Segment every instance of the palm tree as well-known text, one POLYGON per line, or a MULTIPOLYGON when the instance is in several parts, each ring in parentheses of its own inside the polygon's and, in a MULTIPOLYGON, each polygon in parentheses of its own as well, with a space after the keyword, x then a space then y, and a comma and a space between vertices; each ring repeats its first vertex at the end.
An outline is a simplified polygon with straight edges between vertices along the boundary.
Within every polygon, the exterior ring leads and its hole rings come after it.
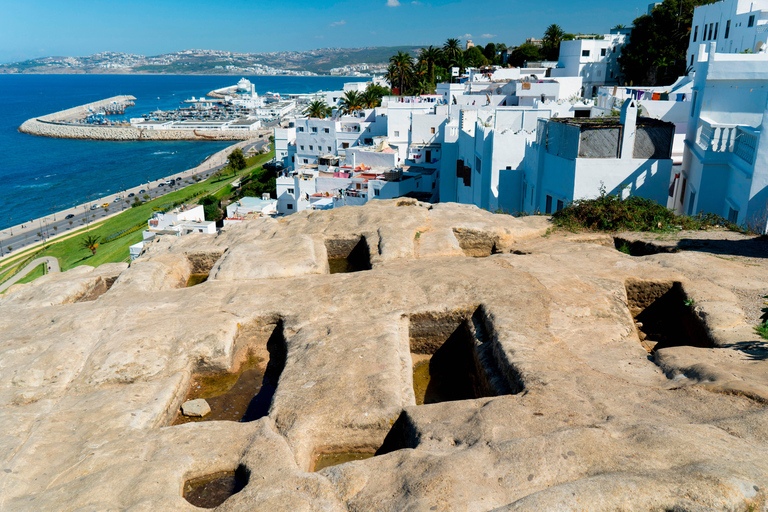
POLYGON ((308 104, 307 108, 304 110, 304 114, 308 115, 311 118, 318 118, 322 119, 326 118, 330 114, 331 110, 329 106, 322 100, 314 100, 308 104))
POLYGON ((460 47, 460 43, 459 39, 455 38, 449 38, 444 45, 442 50, 444 55, 447 59, 449 64, 453 64, 454 60, 463 53, 460 47))
POLYGON ((82 247, 89 249, 92 253, 94 256, 99 245, 100 238, 93 235, 89 235, 83 239, 81 243, 82 247))
POLYGON ((435 84, 435 66, 441 55, 441 50, 430 45, 429 47, 423 48, 419 56, 419 65, 425 65, 427 69, 427 76, 430 83, 435 84))
POLYGON ((396 82, 397 84, 401 95, 405 94, 406 89, 410 84, 412 80, 413 70, 413 60, 409 53, 405 52, 399 51, 397 55, 393 56, 389 59, 390 63, 388 71, 388 79, 393 86, 396 82))
POLYGON ((339 102, 339 107, 342 113, 348 114, 354 111, 358 111, 363 109, 364 107, 362 96, 357 91, 347 91, 342 97, 339 102))
POLYGON ((379 106, 381 101, 381 97, 377 93, 376 91, 369 86, 361 95, 361 100, 364 107, 368 109, 375 108, 379 106))
POLYGON ((547 28, 544 34, 542 44, 542 49, 545 55, 548 60, 556 60, 559 56, 559 52, 560 44, 565 34, 562 28, 556 24, 550 24, 547 28))

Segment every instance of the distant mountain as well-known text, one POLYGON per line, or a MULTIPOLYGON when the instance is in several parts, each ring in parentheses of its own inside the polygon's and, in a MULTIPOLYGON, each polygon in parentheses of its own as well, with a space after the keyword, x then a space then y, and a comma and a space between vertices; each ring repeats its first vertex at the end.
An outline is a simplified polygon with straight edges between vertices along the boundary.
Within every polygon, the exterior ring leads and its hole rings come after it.
POLYGON ((388 58, 400 51, 407 51, 415 56, 420 46, 406 46, 353 48, 329 48, 297 52, 288 51, 271 53, 243 53, 209 50, 188 50, 149 57, 124 53, 104 52, 85 57, 47 57, 0 65, 0 73, 37 73, 150 74, 279 74, 302 75, 337 73, 360 71, 370 71, 372 67, 381 70, 388 62, 388 58))

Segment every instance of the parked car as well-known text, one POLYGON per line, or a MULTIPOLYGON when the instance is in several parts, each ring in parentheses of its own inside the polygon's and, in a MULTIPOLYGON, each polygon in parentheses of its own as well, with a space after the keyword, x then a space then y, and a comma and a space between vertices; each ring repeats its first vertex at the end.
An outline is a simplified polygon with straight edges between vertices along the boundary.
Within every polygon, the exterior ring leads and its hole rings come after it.
POLYGON ((98 205, 94 204, 93 204, 90 209, 93 210, 97 209, 98 207, 98 205))
POLYGON ((130 193, 129 192, 128 197, 134 197, 135 195, 134 193, 130 193))
POLYGON ((69 219, 74 218, 74 214, 68 214, 65 218, 65 219, 69 219))
POLYGON ((105 203, 101 205, 103 208, 107 208, 109 207, 109 203, 105 203))
POLYGON ((143 189, 139 191, 139 194, 144 194, 147 192, 143 189))

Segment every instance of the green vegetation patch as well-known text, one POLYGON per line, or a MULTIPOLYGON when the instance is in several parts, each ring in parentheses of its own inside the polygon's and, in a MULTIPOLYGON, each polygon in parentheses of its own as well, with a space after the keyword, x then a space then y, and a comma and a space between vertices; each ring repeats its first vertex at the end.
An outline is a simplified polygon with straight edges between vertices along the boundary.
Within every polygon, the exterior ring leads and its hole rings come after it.
POLYGON ((624 231, 643 231, 664 232, 678 230, 695 230, 718 226, 722 226, 738 232, 746 232, 742 228, 717 215, 701 213, 695 216, 681 216, 652 200, 634 196, 622 200, 619 195, 607 195, 603 190, 600 196, 594 199, 576 200, 551 216, 555 226, 576 232, 585 230, 613 232, 624 231))

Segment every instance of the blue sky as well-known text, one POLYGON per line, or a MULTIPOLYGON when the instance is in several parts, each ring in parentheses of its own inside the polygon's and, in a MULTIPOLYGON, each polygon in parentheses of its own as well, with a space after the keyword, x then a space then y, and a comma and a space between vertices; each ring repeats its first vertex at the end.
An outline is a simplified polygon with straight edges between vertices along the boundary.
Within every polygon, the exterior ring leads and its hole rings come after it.
POLYGON ((648 1, 617 2, 609 0, 549 0, 545 2, 510 0, 411 1, 403 0, 344 0, 333 2, 294 0, 281 1, 231 0, 220 2, 196 0, 144 0, 119 2, 111 0, 1 0, 0 5, 0 63, 45 56, 81 56, 107 51, 152 55, 193 48, 225 50, 244 52, 266 52, 333 47, 390 46, 405 44, 441 44, 449 37, 470 38, 478 45, 491 41, 518 44, 528 37, 540 37, 548 24, 557 23, 567 32, 605 32, 617 24, 631 25, 632 20, 647 9, 648 1))

